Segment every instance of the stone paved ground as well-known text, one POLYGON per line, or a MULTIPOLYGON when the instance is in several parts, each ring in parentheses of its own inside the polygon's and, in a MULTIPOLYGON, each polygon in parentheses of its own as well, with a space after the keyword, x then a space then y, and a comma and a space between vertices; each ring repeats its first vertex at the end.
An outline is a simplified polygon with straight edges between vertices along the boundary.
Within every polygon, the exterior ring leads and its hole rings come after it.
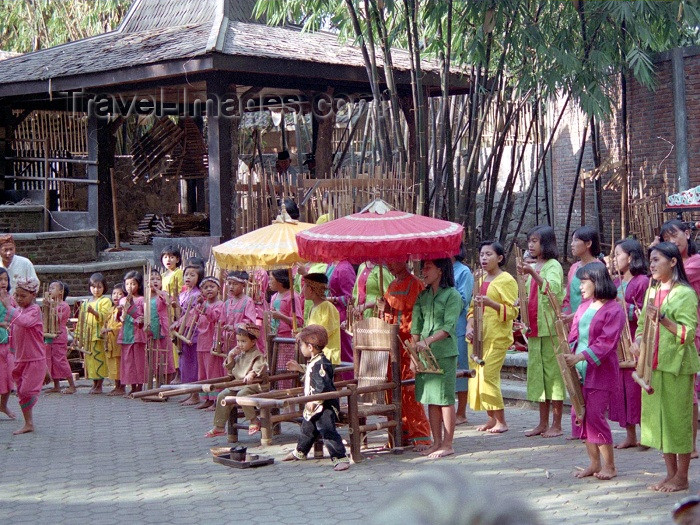
MULTIPOLYGON (((495 437, 477 432, 472 424, 485 421, 484 414, 470 414, 470 425, 457 427, 455 456, 434 462, 411 452, 400 455, 376 454, 344 473, 332 472, 329 460, 286 463, 280 461, 295 441, 296 426, 285 423, 279 445, 253 451, 275 457, 274 465, 248 470, 232 469, 212 462, 209 446, 226 444, 224 438, 211 440, 201 437, 211 424, 211 414, 180 406, 175 402, 153 403, 89 395, 84 385, 75 396, 43 395, 35 411, 36 433, 13 437, 10 432, 21 424, 0 419, 0 523, 79 523, 94 519, 100 523, 282 523, 363 523, 375 513, 379 501, 397 490, 396 484, 414 473, 452 465, 464 470, 470 479, 502 494, 519 496, 540 512, 544 523, 669 523, 672 505, 690 492, 671 495, 659 494, 645 489, 664 472, 663 459, 657 451, 626 450, 615 454, 620 476, 611 482, 573 479, 572 473, 587 463, 583 444, 560 439, 525 438, 522 431, 535 425, 538 413, 527 408, 507 408, 511 431, 495 437), (335 508, 330 514, 321 506, 321 500, 335 508)), ((699 492, 700 462, 692 462, 690 494, 699 492)), ((246 435, 242 441, 252 448, 257 443, 246 435)), ((616 429, 616 440, 623 434, 616 429)))

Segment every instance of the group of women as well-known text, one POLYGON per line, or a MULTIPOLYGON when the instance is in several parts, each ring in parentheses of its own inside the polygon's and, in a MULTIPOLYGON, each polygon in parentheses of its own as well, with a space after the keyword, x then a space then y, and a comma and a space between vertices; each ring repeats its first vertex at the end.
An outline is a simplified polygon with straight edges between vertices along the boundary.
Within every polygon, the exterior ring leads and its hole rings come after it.
MULTIPOLYGON (((558 345, 557 322, 566 326, 570 351, 563 357, 567 366, 576 369, 581 382, 585 411, 581 414, 572 413, 572 438, 584 440, 591 465, 575 475, 606 480, 617 476, 613 448, 638 447, 636 425, 641 424, 641 445, 662 450, 667 469, 666 477, 649 488, 666 493, 688 488, 688 469, 697 430, 697 396, 694 376, 700 369, 696 332, 700 286, 700 262, 686 224, 677 220, 665 222, 655 243, 646 249, 633 238, 617 241, 608 267, 602 260, 598 231, 585 225, 574 232, 571 243, 572 255, 578 260, 570 269, 566 283, 558 256, 554 230, 548 226, 538 226, 528 233, 528 251, 516 270, 527 291, 527 304, 519 304, 518 281, 503 269, 506 254, 498 241, 482 242, 479 251, 480 274, 474 288, 475 295, 467 315, 466 340, 481 342, 481 358, 468 361, 477 374, 469 380, 468 396, 471 409, 487 411, 488 421, 477 429, 497 434, 508 430, 500 386, 500 371, 513 340, 513 328, 520 312, 527 310, 528 326, 520 326, 528 339, 527 399, 539 403, 539 424, 525 435, 549 437, 561 436, 565 383, 554 351, 558 345), (652 394, 642 390, 633 377, 634 367, 620 368, 618 351, 621 335, 631 333, 630 349, 638 358, 650 304, 658 309, 658 327, 647 350, 653 353, 652 394), (609 420, 617 422, 626 430, 626 439, 614 447, 609 420), (478 314, 482 333, 475 334, 474 325, 478 314)), ((412 332, 415 344, 431 348, 445 374, 419 374, 416 383, 416 399, 427 405, 433 443, 427 452, 432 458, 451 454, 455 422, 455 374, 459 351, 455 326, 464 302, 456 288, 450 259, 425 262, 422 275, 426 288, 414 303, 412 332)))

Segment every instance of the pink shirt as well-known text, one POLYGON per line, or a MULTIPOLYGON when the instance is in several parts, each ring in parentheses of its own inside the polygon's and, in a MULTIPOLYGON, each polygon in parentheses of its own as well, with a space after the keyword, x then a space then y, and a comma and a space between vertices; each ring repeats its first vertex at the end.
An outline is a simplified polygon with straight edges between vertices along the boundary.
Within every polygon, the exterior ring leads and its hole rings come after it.
POLYGON ((257 315, 255 304, 253 300, 248 296, 243 294, 238 298, 229 298, 223 305, 223 309, 222 318, 225 324, 235 326, 242 323, 256 323, 257 315))
MULTIPOLYGON (((134 297, 131 306, 127 309, 123 310, 121 319, 123 323, 118 336, 118 343, 122 344, 124 336, 125 328, 127 331, 129 326, 133 326, 133 342, 127 343, 125 344, 143 343, 147 342, 144 330, 143 330, 144 300, 143 296, 138 297, 134 297), (140 319, 140 323, 136 323, 136 319, 140 319)), ((120 300, 120 305, 124 306, 126 302, 126 296, 120 300)))
POLYGON ((218 300, 214 303, 205 303, 204 308, 204 312, 199 316, 197 324, 198 335, 197 346, 196 348, 197 352, 210 352, 213 346, 215 336, 216 324, 222 317, 222 311, 223 303, 218 300))
POLYGON ((32 304, 25 309, 19 308, 11 308, 8 314, 8 319, 10 319, 10 342, 11 346, 15 351, 15 362, 27 362, 45 360, 45 346, 43 332, 43 322, 41 308, 36 304, 32 304))
MULTIPOLYGON (((683 265, 690 285, 700 297, 700 254, 694 254, 683 261, 683 265)), ((700 352, 700 330, 697 330, 695 337, 695 343, 696 347, 700 352)), ((700 317, 700 304, 699 302, 698 314, 700 317)))

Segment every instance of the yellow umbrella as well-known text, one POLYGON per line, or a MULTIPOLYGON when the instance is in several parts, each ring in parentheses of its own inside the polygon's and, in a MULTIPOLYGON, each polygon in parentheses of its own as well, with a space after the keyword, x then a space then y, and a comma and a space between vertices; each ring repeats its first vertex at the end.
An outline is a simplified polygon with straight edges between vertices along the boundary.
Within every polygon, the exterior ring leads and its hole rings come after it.
POLYGON ((220 268, 228 270, 244 270, 254 268, 260 268, 271 270, 291 267, 294 263, 307 261, 299 256, 296 239, 296 234, 314 226, 314 224, 299 222, 292 219, 284 212, 271 224, 230 240, 212 248, 215 259, 220 268))
MULTIPOLYGON (((290 218, 284 209, 281 215, 276 218, 271 225, 257 229, 212 248, 212 252, 219 267, 228 270, 244 270, 254 268, 262 268, 268 270, 287 268, 291 284, 293 281, 291 267, 294 263, 307 261, 299 256, 296 239, 296 234, 314 226, 314 224, 299 222, 290 218)), ((292 286, 292 329, 295 333, 297 328, 296 321, 294 291, 292 286)))

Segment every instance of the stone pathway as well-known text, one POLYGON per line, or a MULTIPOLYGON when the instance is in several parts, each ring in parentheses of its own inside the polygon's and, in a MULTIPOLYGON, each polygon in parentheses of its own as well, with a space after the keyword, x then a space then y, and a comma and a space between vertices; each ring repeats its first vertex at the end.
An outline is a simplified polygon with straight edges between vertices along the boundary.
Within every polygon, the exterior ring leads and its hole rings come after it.
MULTIPOLYGON (((381 502, 402 490, 415 474, 434 471, 441 475, 447 466, 460 469, 467 481, 502 496, 521 498, 537 511, 544 523, 669 523, 671 509, 678 500, 700 490, 700 461, 691 464, 691 491, 671 495, 655 493, 645 488, 665 472, 662 456, 654 449, 644 452, 633 449, 615 453, 620 476, 609 482, 574 479, 572 473, 588 464, 584 445, 562 439, 525 438, 523 431, 535 425, 538 413, 525 407, 507 407, 510 431, 501 435, 485 435, 476 431, 474 425, 485 421, 485 413, 469 413, 470 423, 457 429, 454 457, 434 461, 414 453, 373 455, 344 473, 333 472, 329 460, 283 463, 280 459, 293 447, 298 426, 285 423, 277 445, 263 449, 255 448, 260 442, 246 435, 242 439, 251 451, 276 458, 273 465, 243 471, 213 463, 209 447, 226 445, 225 438, 207 439, 202 436, 211 425, 212 414, 179 406, 176 402, 154 403, 87 395, 88 386, 81 386, 77 395, 43 394, 35 410, 36 433, 20 436, 10 434, 22 423, 0 419, 0 523, 78 523, 94 520, 100 523, 240 523, 366 523, 375 515, 381 502)), ((624 432, 615 427, 614 439, 621 440, 624 432)), ((17 399, 11 398, 11 407, 18 412, 17 399)), ((471 502, 463 502, 466 513, 471 502)))

